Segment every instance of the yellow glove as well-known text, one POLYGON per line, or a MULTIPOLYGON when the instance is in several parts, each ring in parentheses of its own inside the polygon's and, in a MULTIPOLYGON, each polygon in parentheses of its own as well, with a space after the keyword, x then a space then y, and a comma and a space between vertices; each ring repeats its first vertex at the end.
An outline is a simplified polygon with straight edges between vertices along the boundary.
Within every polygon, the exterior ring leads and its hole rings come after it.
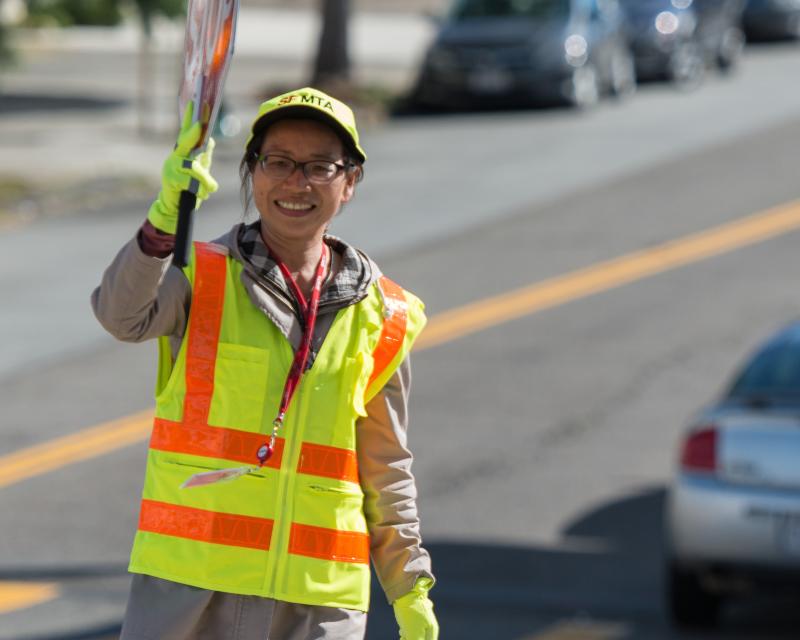
POLYGON ((201 137, 202 127, 200 122, 192 123, 192 102, 186 107, 181 128, 175 148, 165 161, 162 170, 162 188, 157 199, 152 205, 148 213, 148 219, 158 230, 175 235, 177 226, 180 194, 183 190, 195 191, 197 200, 197 206, 211 194, 218 190, 218 185, 210 173, 210 169, 215 141, 210 137, 204 151, 193 159, 188 156, 201 137))
POLYGON ((393 606, 395 615, 400 631, 400 640, 438 640, 439 628, 433 609, 433 603, 428 597, 428 592, 433 585, 433 581, 428 578, 420 578, 410 592, 394 601, 393 606))

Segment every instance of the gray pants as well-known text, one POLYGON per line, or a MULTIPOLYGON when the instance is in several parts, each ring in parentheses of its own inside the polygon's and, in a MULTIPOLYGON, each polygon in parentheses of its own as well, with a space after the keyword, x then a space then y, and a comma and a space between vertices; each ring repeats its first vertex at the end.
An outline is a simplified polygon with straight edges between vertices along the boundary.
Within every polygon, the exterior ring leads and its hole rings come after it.
POLYGON ((354 610, 288 603, 254 596, 243 596, 201 589, 144 575, 134 574, 120 640, 363 640, 366 629, 366 613, 354 610))

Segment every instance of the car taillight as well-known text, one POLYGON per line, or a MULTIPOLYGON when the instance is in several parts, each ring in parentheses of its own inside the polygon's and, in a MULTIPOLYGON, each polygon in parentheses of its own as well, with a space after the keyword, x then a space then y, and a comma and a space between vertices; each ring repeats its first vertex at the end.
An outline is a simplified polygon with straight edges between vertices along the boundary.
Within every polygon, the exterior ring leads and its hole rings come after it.
POLYGON ((692 471, 715 472, 717 464, 717 431, 715 427, 711 426, 692 432, 684 442, 680 462, 682 469, 692 471))

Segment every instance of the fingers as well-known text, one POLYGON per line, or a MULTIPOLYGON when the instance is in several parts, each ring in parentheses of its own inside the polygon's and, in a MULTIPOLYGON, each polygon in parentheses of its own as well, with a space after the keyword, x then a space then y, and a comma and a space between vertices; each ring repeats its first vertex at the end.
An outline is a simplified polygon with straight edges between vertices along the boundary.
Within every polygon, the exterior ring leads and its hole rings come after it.
POLYGON ((200 138, 202 131, 202 126, 200 122, 193 122, 193 101, 189 101, 185 108, 182 120, 181 127, 175 147, 175 152, 182 156, 187 156, 197 144, 200 138))
MULTIPOLYGON (((193 179, 197 180, 201 187, 200 195, 213 193, 218 190, 218 183, 213 177, 210 172, 210 167, 203 164, 199 158, 192 161, 187 159, 183 160, 180 165, 176 166, 176 172, 182 176, 181 182, 187 184, 193 179)), ((182 186, 182 190, 188 187, 182 186)))
POLYGON ((195 147, 199 141, 202 133, 202 126, 200 122, 195 122, 186 128, 182 128, 177 141, 174 152, 178 155, 184 157, 188 156, 195 147))
POLYGON ((197 161, 193 165, 191 170, 186 172, 192 177, 196 179, 200 183, 201 193, 205 192, 206 198, 208 194, 215 193, 218 189, 218 184, 217 182, 206 168, 197 165, 197 161))
POLYGON ((213 138, 209 138, 204 151, 192 159, 191 155, 202 137, 202 122, 192 122, 193 106, 191 101, 184 111, 181 128, 175 148, 165 164, 164 169, 164 182, 172 184, 177 191, 188 190, 193 178, 198 184, 197 195, 199 199, 205 199, 212 193, 218 191, 218 184, 211 174, 210 170, 215 142, 213 138))
POLYGON ((192 164, 192 175, 197 179, 208 194, 218 191, 218 184, 211 174, 210 170, 215 143, 214 139, 210 138, 207 144, 205 151, 196 158, 192 164))
MULTIPOLYGON (((210 115, 210 109, 208 105, 203 105, 203 112, 200 118, 197 122, 193 122, 193 103, 191 100, 187 105, 183 115, 181 127, 175 148, 175 152, 184 157, 188 156, 197 146, 202 135, 203 123, 208 123, 210 115)), ((205 152, 212 153, 214 146, 213 138, 209 138, 205 152)))
POLYGON ((186 106, 182 118, 181 127, 180 131, 183 132, 191 126, 194 107, 193 101, 189 101, 186 106))

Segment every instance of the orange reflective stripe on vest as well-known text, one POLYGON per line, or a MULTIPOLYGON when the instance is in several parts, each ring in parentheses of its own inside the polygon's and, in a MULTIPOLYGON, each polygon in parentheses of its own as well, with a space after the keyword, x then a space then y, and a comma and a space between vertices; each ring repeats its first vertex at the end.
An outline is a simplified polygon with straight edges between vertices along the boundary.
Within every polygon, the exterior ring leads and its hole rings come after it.
POLYGON ((345 480, 355 483, 359 483, 357 458, 355 452, 351 450, 309 443, 303 443, 301 450, 297 471, 301 473, 345 480))
MULTIPOLYGON (((217 512, 143 499, 140 512, 139 530, 205 542, 263 550, 269 549, 274 524, 272 520, 242 515, 217 512)), ((364 533, 342 531, 292 523, 288 552, 293 554, 343 562, 369 563, 369 535, 364 533)))
POLYGON ((213 390, 218 338, 220 330, 223 309, 226 274, 226 258, 211 246, 203 243, 196 243, 195 259, 197 266, 194 286, 192 292, 192 310, 187 347, 186 392, 184 403, 183 424, 207 424, 213 390))
POLYGON ((229 514, 176 505, 145 499, 141 504, 139 530, 190 539, 205 542, 256 549, 265 551, 269 549, 273 526, 272 520, 242 515, 229 514))
MULTIPOLYGON (((150 443, 152 449, 227 460, 253 464, 254 454, 265 440, 263 434, 193 423, 188 429, 183 424, 155 417, 150 443)), ((269 468, 280 469, 285 442, 283 438, 277 438, 275 445, 275 452, 265 466, 269 468)))
POLYGON ((386 307, 384 311, 384 321, 379 341, 373 353, 374 366, 368 384, 372 383, 392 362, 402 347, 405 338, 407 326, 407 302, 402 288, 387 277, 382 276, 379 281, 379 286, 383 294, 386 307))
POLYGON ((365 564, 369 564, 369 535, 364 533, 348 532, 301 524, 293 523, 291 529, 288 553, 327 560, 365 564))
MULTIPOLYGON (((142 500, 138 530, 191 539, 204 542, 249 548, 265 551, 269 549, 274 524, 272 520, 204 510, 149 500, 142 500)), ((288 552, 293 554, 340 562, 369 563, 369 536, 363 533, 342 531, 292 523, 288 552)))

